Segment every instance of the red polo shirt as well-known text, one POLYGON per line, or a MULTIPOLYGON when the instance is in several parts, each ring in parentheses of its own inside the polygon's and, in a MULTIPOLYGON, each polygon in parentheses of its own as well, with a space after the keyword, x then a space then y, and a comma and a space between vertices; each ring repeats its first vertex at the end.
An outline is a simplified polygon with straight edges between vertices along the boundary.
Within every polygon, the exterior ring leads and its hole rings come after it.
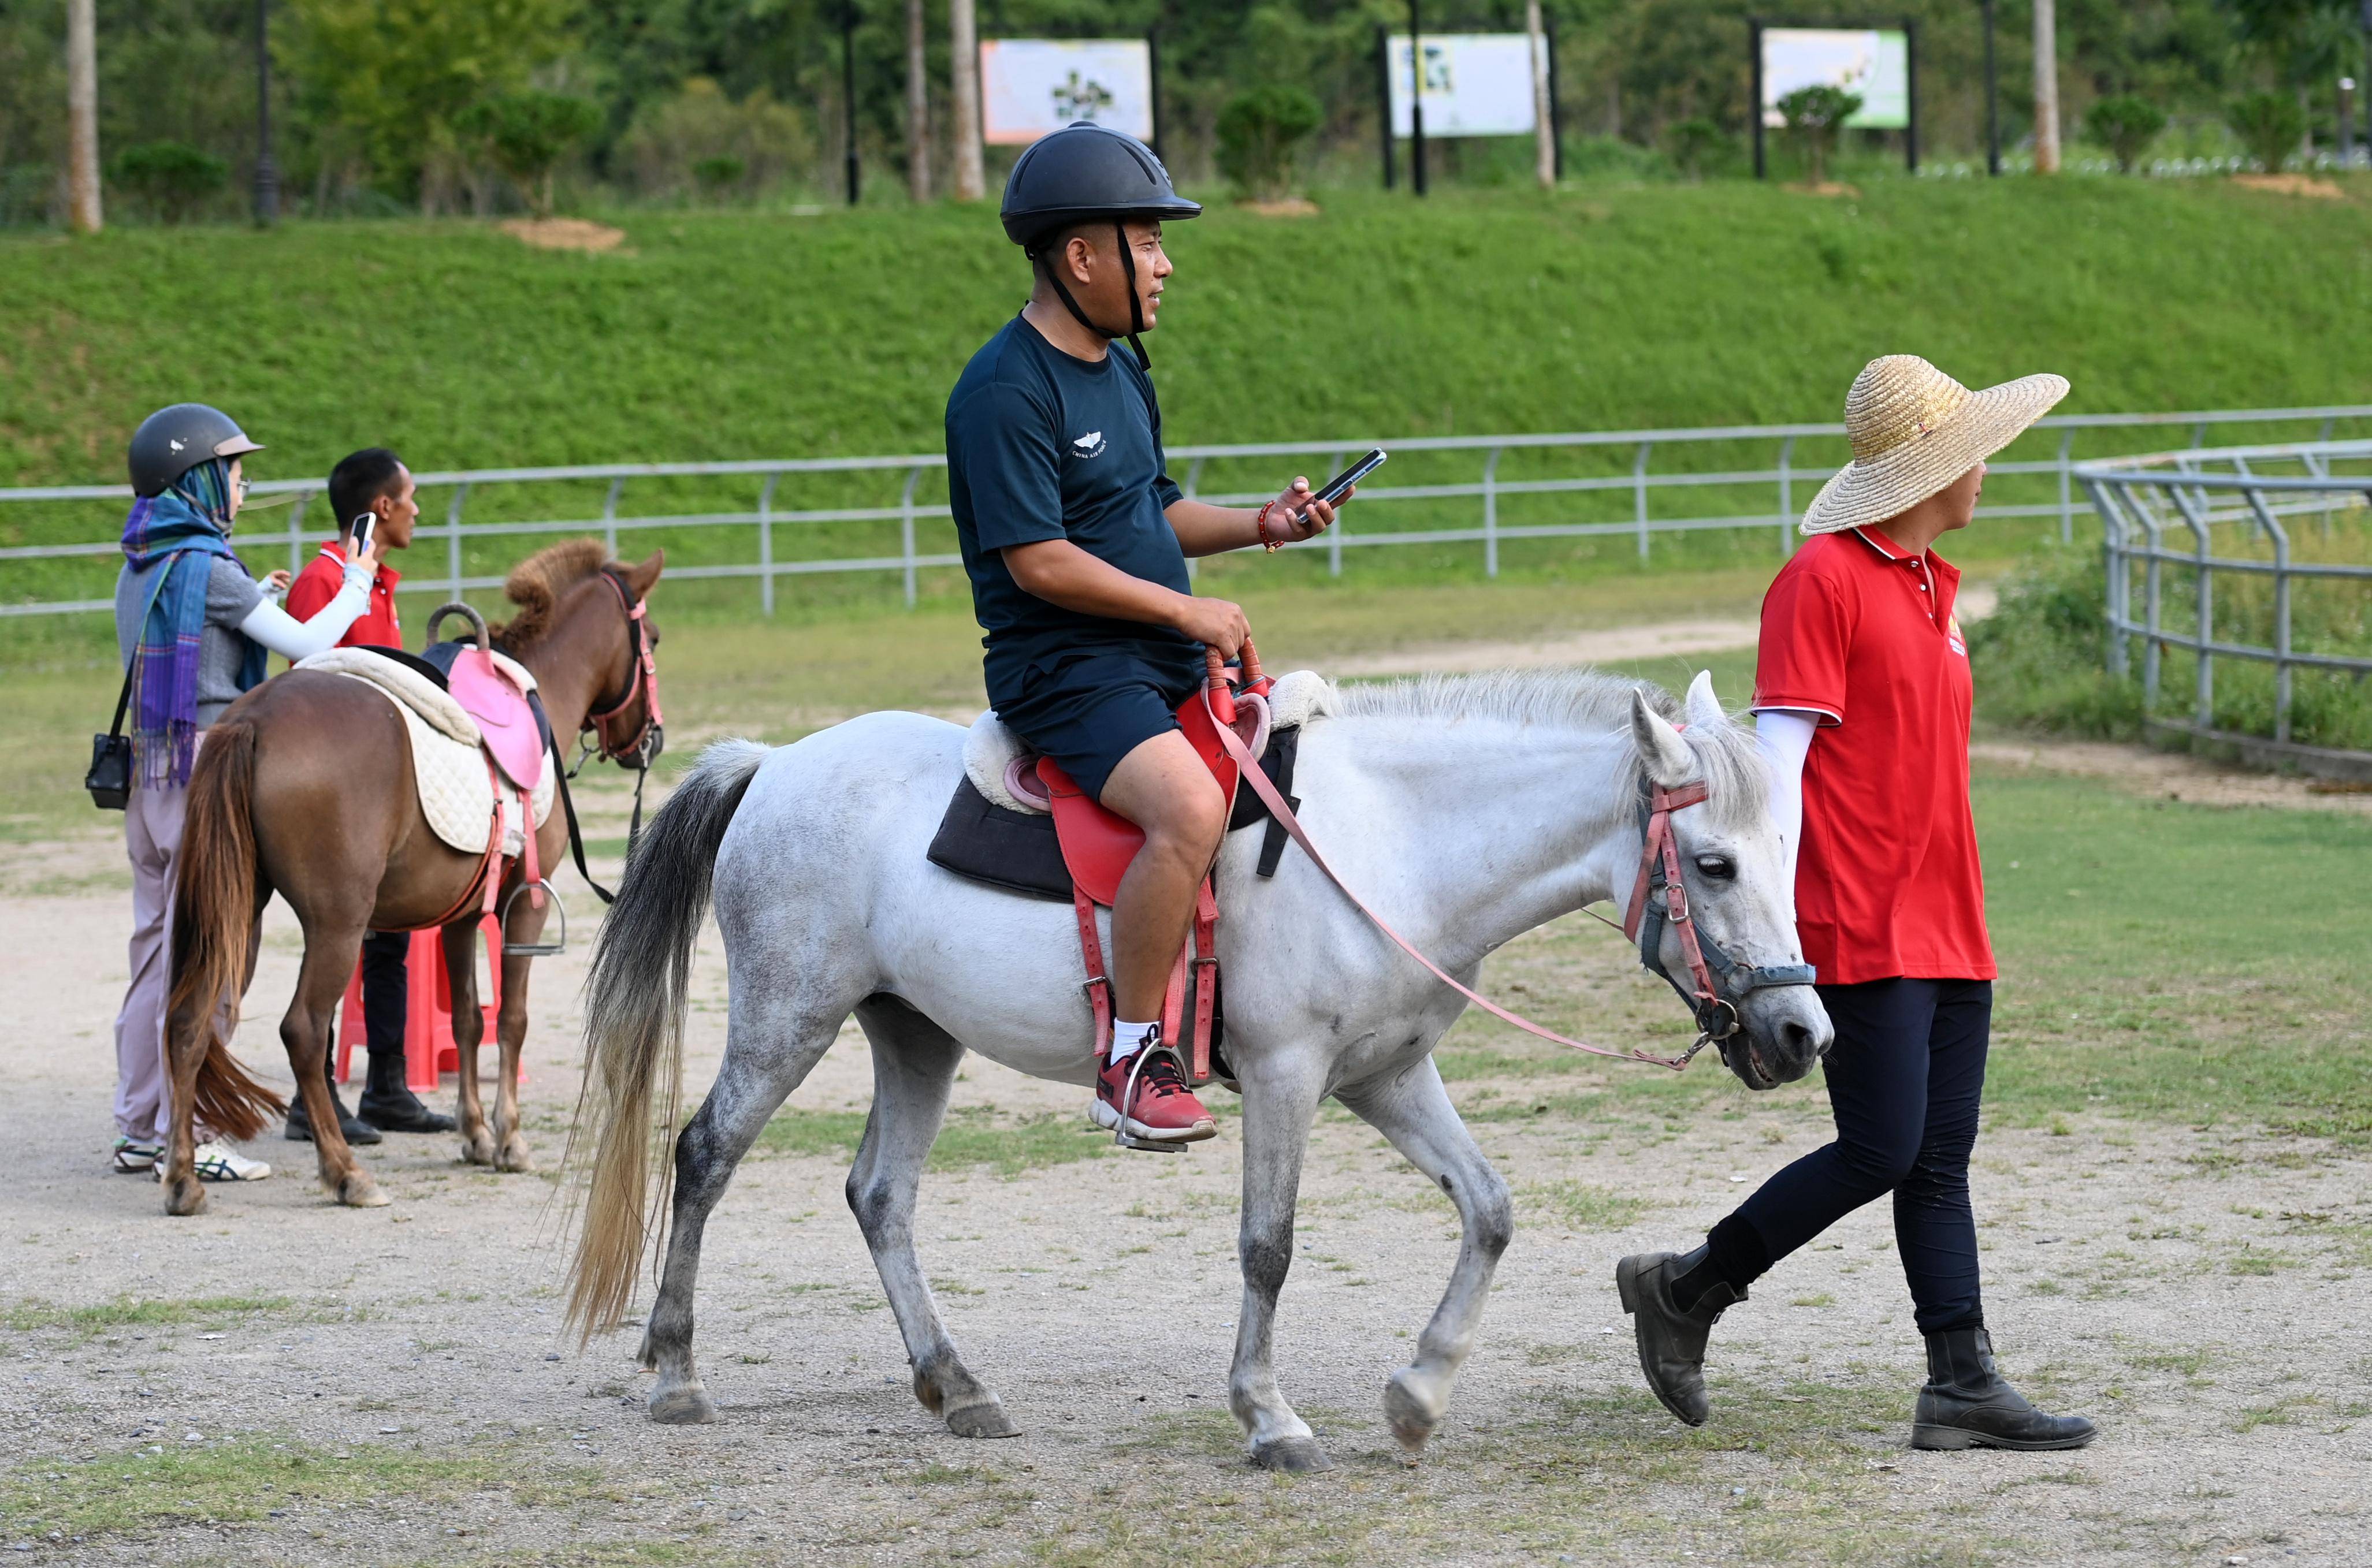
POLYGON ((1966 645, 1953 614, 1960 573, 1932 552, 1910 556, 1873 528, 1814 537, 1781 569, 1763 602, 1754 707, 1807 711, 1821 715, 1803 775, 1804 820, 1796 884, 1798 928, 1804 952, 1823 983, 1849 984, 1890 978, 1991 979, 1997 973, 1984 924, 1982 875, 1970 801, 1968 750, 1972 684, 1966 645))
MULTIPOLYGON (((299 621, 308 621, 332 599, 343 586, 345 557, 343 543, 334 539, 324 543, 318 553, 293 579, 285 598, 285 612, 299 621)), ((393 593, 401 575, 383 563, 378 567, 366 610, 342 637, 339 646, 402 646, 403 640, 393 593)))

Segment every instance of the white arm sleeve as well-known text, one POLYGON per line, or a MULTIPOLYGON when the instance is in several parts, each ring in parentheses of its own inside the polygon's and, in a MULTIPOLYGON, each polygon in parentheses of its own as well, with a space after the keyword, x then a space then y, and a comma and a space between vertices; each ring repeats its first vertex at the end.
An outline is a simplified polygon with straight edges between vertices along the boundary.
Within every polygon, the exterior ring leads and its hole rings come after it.
POLYGON ((1756 712, 1756 738, 1770 765, 1773 777, 1771 813, 1781 836, 1791 913, 1802 826, 1801 774, 1819 724, 1816 715, 1805 712, 1775 709, 1756 712))
POLYGON ((371 576, 357 565, 347 565, 340 591, 308 621, 299 622, 269 599, 262 600, 238 623, 238 632, 294 663, 333 647, 368 607, 371 576))

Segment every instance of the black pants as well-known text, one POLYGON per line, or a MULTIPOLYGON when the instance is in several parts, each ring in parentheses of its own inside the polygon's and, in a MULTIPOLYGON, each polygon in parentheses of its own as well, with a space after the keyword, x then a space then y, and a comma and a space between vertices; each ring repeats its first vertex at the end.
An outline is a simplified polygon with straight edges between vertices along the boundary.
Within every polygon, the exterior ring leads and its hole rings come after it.
POLYGON ((1797 1160, 1766 1181, 1721 1228, 1744 1222, 1761 1237, 1763 1268, 1794 1251, 1844 1215, 1890 1191, 1893 1196, 1897 1245, 1921 1331, 1929 1333, 1982 1323, 1978 1254, 1966 1172, 1976 1132, 1988 1042, 1992 992, 1991 981, 1896 979, 1859 984, 1818 987, 1837 1035, 1824 1067, 1837 1132, 1836 1141, 1797 1160))
POLYGON ((363 1005, 366 1038, 369 1051, 375 1055, 386 1051, 401 1058, 404 1048, 408 1002, 408 960, 412 935, 403 932, 372 933, 366 935, 361 951, 363 1005))

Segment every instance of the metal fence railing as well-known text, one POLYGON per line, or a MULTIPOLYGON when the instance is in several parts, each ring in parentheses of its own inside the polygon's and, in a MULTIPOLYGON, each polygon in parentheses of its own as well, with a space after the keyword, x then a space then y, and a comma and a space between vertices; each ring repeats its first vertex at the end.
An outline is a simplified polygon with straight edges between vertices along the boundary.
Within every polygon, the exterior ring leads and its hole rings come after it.
POLYGON ((2294 762, 2344 762, 2351 777, 2372 766, 2372 752, 2298 746, 2292 736, 2296 678, 2302 671, 2329 672, 2359 683, 2372 674, 2372 656, 2341 648, 2299 646, 2300 596, 2326 595, 2304 619, 2327 641, 2363 649, 2372 624, 2372 551, 2366 551, 2363 507, 2372 504, 2372 440, 2183 451, 2137 460, 2079 464, 2075 473, 2103 523, 2109 670, 2131 677, 2134 644, 2139 643, 2145 711, 2157 726, 2294 762), (2218 719, 2217 661, 2229 659, 2271 667, 2270 736, 2244 734, 2218 719), (2162 667, 2169 648, 2191 656, 2192 687, 2187 720, 2158 715, 2162 667))
MULTIPOLYGON (((442 543, 442 571, 414 563, 410 587, 456 593, 501 584, 485 570, 512 537, 599 532, 615 547, 622 535, 662 533, 670 548, 669 578, 754 578, 762 610, 773 612, 777 581, 817 574, 896 574, 912 605, 920 571, 957 565, 940 454, 905 456, 525 468, 418 474, 424 511, 414 545, 442 543)), ((1847 455, 1841 424, 1809 424, 1587 433, 1422 437, 1389 443, 1394 461, 1336 529, 1296 549, 1320 552, 1336 575, 1353 549, 1479 544, 1485 575, 1497 575, 1504 546, 1534 540, 1630 537, 1645 558, 1655 537, 1710 530, 1768 530, 1784 553, 1803 505, 1847 455)), ((2309 408, 2059 416, 2045 420, 1990 468, 2006 480, 1983 516, 2055 519, 2061 540, 2072 542, 2079 506, 2074 477, 2081 461, 2161 442, 2170 426, 2202 447, 2211 429, 2279 440, 2372 433, 2372 404, 2309 408)), ((0 488, 0 618, 107 610, 126 487, 0 488)), ((1255 502, 1273 491, 1243 489, 1248 481, 1273 485, 1282 458, 1331 472, 1373 443, 1360 439, 1170 447, 1170 469, 1189 494, 1226 505, 1255 502)), ((242 517, 238 541, 248 552, 284 550, 293 570, 328 523, 307 518, 322 489, 318 479, 259 482, 250 507, 286 496, 293 506, 276 531, 255 511, 242 517)))

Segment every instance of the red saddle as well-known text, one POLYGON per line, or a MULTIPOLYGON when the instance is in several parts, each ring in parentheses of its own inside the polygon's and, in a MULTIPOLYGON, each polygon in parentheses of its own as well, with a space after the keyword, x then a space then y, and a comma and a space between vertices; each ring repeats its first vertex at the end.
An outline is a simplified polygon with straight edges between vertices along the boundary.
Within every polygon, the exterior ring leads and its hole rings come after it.
MULTIPOLYGON (((1074 883, 1074 901, 1095 1026, 1095 1054, 1100 1060, 1109 1049, 1113 1017, 1111 993, 1094 912, 1098 905, 1110 907, 1122 877, 1145 841, 1142 830, 1087 796, 1058 763, 1041 756, 1035 761, 1035 781, 1047 796, 1066 868, 1074 883)), ((1261 673, 1256 652, 1247 641, 1242 653, 1243 686, 1232 689, 1217 652, 1209 651, 1207 685, 1177 710, 1181 730, 1219 783, 1231 810, 1240 772, 1213 722, 1228 723, 1255 759, 1264 746, 1269 719, 1266 697, 1273 683, 1261 673)), ((1207 875, 1199 889, 1192 933, 1178 957, 1164 1000, 1161 1039, 1189 1048, 1181 1053, 1189 1084, 1199 1086, 1211 1079, 1211 1041, 1217 982, 1215 924, 1219 910, 1207 875), (1192 1040, 1181 1033, 1189 982, 1195 997, 1192 1040)))

